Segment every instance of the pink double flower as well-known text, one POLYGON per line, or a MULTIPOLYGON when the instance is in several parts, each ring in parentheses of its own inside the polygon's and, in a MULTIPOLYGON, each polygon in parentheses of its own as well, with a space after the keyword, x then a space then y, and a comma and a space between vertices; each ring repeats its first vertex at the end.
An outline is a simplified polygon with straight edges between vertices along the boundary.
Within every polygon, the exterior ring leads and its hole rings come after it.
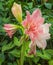
POLYGON ((49 27, 52 25, 47 23, 44 24, 44 18, 43 18, 40 10, 38 9, 36 9, 32 14, 32 15, 28 12, 30 11, 25 12, 27 13, 26 19, 24 19, 23 23, 22 23, 25 29, 25 34, 26 34, 30 37, 31 41, 30 45, 29 46, 31 50, 30 50, 29 54, 35 54, 36 52, 36 46, 38 46, 40 48, 45 49, 47 44, 46 41, 46 40, 50 38, 49 27))

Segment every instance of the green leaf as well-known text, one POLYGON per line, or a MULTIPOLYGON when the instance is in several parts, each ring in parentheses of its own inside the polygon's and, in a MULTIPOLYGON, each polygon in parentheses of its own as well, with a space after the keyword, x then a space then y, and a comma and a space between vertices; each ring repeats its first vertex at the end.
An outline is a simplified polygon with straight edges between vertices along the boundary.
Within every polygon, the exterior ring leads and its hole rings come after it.
POLYGON ((20 57, 20 50, 15 49, 9 52, 9 53, 16 57, 20 57))
POLYGON ((2 1, 1 3, 0 1, 0 10, 4 10, 3 5, 2 1))
POLYGON ((0 65, 2 64, 2 63, 5 59, 4 54, 2 52, 0 55, 0 65))
POLYGON ((47 53, 53 56, 53 50, 51 49, 46 50, 47 53))
POLYGON ((31 2, 27 4, 30 9, 33 7, 33 3, 31 2))
POLYGON ((8 65, 14 65, 12 63, 8 63, 8 65))
POLYGON ((8 0, 6 3, 9 9, 11 7, 13 2, 15 1, 13 0, 8 0))
POLYGON ((53 65, 53 60, 51 60, 47 63, 49 63, 49 65, 53 65))
POLYGON ((9 23, 10 22, 10 18, 7 18, 3 17, 2 21, 5 23, 9 23))
POLYGON ((37 51, 36 55, 37 53, 37 57, 38 56, 42 58, 43 59, 47 60, 51 59, 51 55, 47 53, 47 52, 43 50, 43 54, 41 51, 37 51))
MULTIPOLYGON (((3 28, 0 24, 0 32, 4 32, 3 28)), ((0 33, 0 35, 1 35, 1 34, 0 33)))
POLYGON ((5 40, 1 42, 2 47, 3 46, 7 44, 7 40, 5 40))
POLYGON ((3 45, 2 49, 2 53, 3 52, 7 50, 11 49, 15 46, 11 41, 9 44, 3 45))
POLYGON ((13 64, 14 65, 18 65, 15 61, 13 64))
POLYGON ((36 64, 39 60, 41 58, 37 57, 33 57, 32 61, 36 64))
POLYGON ((52 9, 52 4, 50 3, 45 3, 45 7, 49 9, 52 9))
POLYGON ((20 46, 20 43, 17 37, 14 37, 14 43, 16 46, 20 46))

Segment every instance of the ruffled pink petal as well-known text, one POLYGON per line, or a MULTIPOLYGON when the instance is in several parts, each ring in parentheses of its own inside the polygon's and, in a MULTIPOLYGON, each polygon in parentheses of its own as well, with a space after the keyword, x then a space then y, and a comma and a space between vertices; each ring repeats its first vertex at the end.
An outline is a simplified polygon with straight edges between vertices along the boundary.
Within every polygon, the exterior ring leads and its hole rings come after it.
POLYGON ((52 24, 46 24, 48 23, 44 24, 41 26, 43 31, 42 35, 41 33, 42 37, 42 38, 47 39, 51 38, 50 37, 49 28, 51 25, 52 24))
POLYGON ((29 12, 30 11, 26 11, 27 16, 26 19, 27 17, 27 22, 30 22, 31 20, 31 16, 29 12))
POLYGON ((38 9, 36 9, 32 14, 32 19, 35 18, 35 19, 40 16, 42 16, 41 11, 38 9))
POLYGON ((26 11, 27 16, 26 17, 26 18, 22 23, 25 28, 29 25, 30 25, 31 16, 30 15, 29 11, 26 11))
POLYGON ((22 23, 23 27, 26 28, 27 24, 27 20, 25 19, 22 23))
POLYGON ((38 26, 42 25, 44 22, 44 18, 42 17, 37 17, 36 21, 35 22, 38 26))
POLYGON ((38 47, 44 49, 46 48, 47 44, 45 39, 38 39, 40 40, 36 39, 35 42, 38 47))
POLYGON ((38 27, 44 23, 44 18, 42 17, 36 17, 38 18, 33 18, 32 21, 33 24, 37 26, 35 27, 38 27))
POLYGON ((34 34, 33 33, 29 33, 30 38, 33 42, 35 39, 34 34))
POLYGON ((46 34, 45 34, 41 37, 47 40, 48 39, 50 39, 50 34, 48 33, 46 34))
POLYGON ((46 23, 42 25, 44 33, 49 33, 49 27, 52 25, 50 24, 46 23))

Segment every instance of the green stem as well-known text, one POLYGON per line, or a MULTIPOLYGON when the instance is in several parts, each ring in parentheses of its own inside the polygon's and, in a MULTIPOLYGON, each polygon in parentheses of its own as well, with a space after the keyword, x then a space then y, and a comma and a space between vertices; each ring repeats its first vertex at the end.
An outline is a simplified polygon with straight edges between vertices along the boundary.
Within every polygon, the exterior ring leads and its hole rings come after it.
POLYGON ((22 31, 24 35, 24 27, 21 25, 17 27, 18 30, 18 28, 22 30, 22 31))
POLYGON ((24 34, 24 37, 23 40, 24 38, 23 43, 21 49, 21 57, 20 62, 21 64, 19 65, 23 65, 24 63, 25 53, 25 49, 26 43, 25 45, 26 36, 24 34))

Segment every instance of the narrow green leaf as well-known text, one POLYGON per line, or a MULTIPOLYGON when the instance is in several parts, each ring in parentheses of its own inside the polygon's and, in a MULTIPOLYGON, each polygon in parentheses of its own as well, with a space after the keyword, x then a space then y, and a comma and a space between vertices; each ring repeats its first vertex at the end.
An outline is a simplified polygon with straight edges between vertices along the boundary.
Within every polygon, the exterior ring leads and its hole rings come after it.
POLYGON ((1 3, 0 1, 0 10, 4 10, 3 5, 2 1, 1 3))
POLYGON ((2 52, 0 55, 0 65, 2 65, 2 63, 5 59, 4 54, 2 52))
POLYGON ((49 9, 52 9, 52 4, 50 3, 45 3, 45 7, 49 9))
MULTIPOLYGON (((23 39, 18 40, 18 38, 16 37, 14 37, 14 44, 19 47, 22 45, 23 41, 23 39)), ((23 38, 23 37, 22 36, 22 38, 23 38)))
POLYGON ((11 41, 9 44, 3 45, 2 50, 3 51, 5 51, 11 49, 15 46, 11 41))
POLYGON ((8 65, 14 65, 12 63, 8 63, 8 65))
POLYGON ((51 49, 46 50, 47 53, 53 56, 53 50, 51 49))
POLYGON ((13 64, 14 65, 18 65, 15 61, 13 64))
POLYGON ((16 57, 20 57, 20 50, 15 49, 9 52, 9 53, 16 57))
POLYGON ((38 62, 40 58, 38 57, 33 57, 32 61, 35 63, 37 63, 38 62))
POLYGON ((17 37, 14 37, 14 43, 17 47, 18 46, 20 45, 19 41, 17 37))
POLYGON ((46 59, 47 60, 51 59, 51 55, 49 54, 45 51, 43 51, 43 53, 39 51, 37 51, 37 56, 41 57, 42 59, 46 59))

